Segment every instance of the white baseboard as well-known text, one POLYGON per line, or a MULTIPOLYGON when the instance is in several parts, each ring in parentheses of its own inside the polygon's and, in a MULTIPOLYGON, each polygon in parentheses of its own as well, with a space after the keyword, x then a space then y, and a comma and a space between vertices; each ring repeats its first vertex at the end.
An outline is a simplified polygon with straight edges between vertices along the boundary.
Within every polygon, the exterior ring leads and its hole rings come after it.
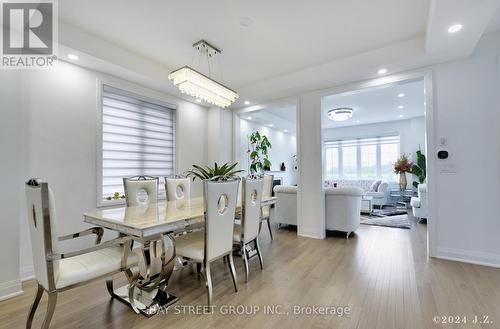
POLYGON ((35 278, 34 271, 34 267, 32 266, 27 266, 25 267, 20 269, 20 280, 23 282, 30 280, 35 278))
POLYGON ((303 237, 318 239, 325 239, 325 234, 327 233, 323 232, 322 234, 316 230, 312 229, 302 229, 298 228, 297 235, 303 237))
POLYGON ((21 295, 23 293, 21 280, 14 280, 6 282, 0 283, 0 301, 8 299, 17 296, 21 295))
POLYGON ((474 264, 500 268, 500 255, 496 254, 481 252, 459 249, 454 248, 438 247, 435 257, 443 259, 457 261, 474 264))

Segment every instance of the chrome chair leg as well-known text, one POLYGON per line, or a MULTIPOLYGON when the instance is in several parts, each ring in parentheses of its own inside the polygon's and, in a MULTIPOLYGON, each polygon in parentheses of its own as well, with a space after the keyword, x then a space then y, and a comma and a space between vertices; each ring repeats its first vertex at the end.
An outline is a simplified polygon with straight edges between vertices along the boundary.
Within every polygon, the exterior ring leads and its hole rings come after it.
POLYGON ((258 236, 255 240, 255 245, 259 260, 260 264, 261 270, 263 269, 263 259, 259 244, 258 240, 258 236))
POLYGON ((245 282, 248 282, 249 276, 249 264, 248 257, 245 245, 243 243, 242 246, 242 258, 244 262, 245 270, 245 282))
POLYGON ((352 232, 347 232, 346 235, 346 239, 349 239, 349 235, 350 236, 352 232))
POLYGON ((116 296, 114 292, 113 278, 111 278, 106 280, 106 287, 109 294, 112 298, 115 298, 116 296))
POLYGON ((205 270, 205 276, 207 288, 208 300, 208 306, 211 306, 212 298, 212 283, 211 274, 210 263, 206 263, 205 270))
POLYGON ((269 216, 266 220, 267 221, 267 225, 268 227, 271 240, 273 240, 273 235, 271 227, 270 218, 269 216))
POLYGON ((37 286, 37 291, 32 305, 30 309, 26 325, 26 329, 31 329, 32 323, 38 306, 44 291, 43 287, 39 284, 37 286))
POLYGON ((227 256, 229 260, 229 262, 228 263, 232 278, 235 291, 236 293, 237 291, 237 284, 236 273, 234 265, 234 261, 232 253, 227 256))
POLYGON ((51 320, 54 313, 57 301, 57 292, 49 292, 48 295, 48 301, 46 314, 42 325, 42 329, 48 329, 50 325, 51 320))

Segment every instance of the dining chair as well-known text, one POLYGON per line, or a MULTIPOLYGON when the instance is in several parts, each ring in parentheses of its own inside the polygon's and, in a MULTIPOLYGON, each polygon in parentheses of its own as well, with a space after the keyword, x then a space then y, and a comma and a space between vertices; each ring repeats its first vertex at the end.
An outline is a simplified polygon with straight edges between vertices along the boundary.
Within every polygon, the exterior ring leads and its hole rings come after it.
POLYGON ((97 279, 104 278, 123 271, 131 271, 131 268, 137 264, 138 258, 131 250, 131 238, 121 237, 101 243, 101 239, 103 235, 103 229, 98 227, 91 228, 77 233, 57 237, 56 228, 56 210, 54 196, 52 191, 47 183, 31 179, 25 186, 30 234, 33 258, 35 276, 37 283, 37 291, 27 319, 26 328, 30 329, 38 306, 44 291, 47 292, 48 298, 47 311, 42 325, 43 329, 48 329, 56 306, 58 293, 76 287, 86 284, 97 279), (89 235, 96 234, 95 246, 86 249, 65 253, 59 251, 58 242, 89 235))
POLYGON ((165 188, 168 201, 172 201, 186 199, 184 198, 190 199, 190 186, 191 180, 188 178, 177 177, 173 178, 169 177, 165 177, 165 188))
POLYGON ((240 254, 243 260, 245 268, 245 282, 248 282, 249 274, 249 260, 258 254, 261 269, 263 269, 263 258, 260 249, 258 239, 261 214, 261 205, 263 186, 263 179, 249 179, 243 178, 242 185, 242 209, 241 224, 236 224, 234 227, 233 241, 235 246, 236 251, 240 254), (251 247, 252 243, 256 252, 250 257, 247 247, 251 247))
MULTIPOLYGON (((264 175, 263 182, 263 188, 262 197, 265 197, 269 198, 272 196, 272 192, 274 177, 273 175, 264 175)), ((262 209, 261 224, 266 221, 269 232, 271 240, 273 240, 273 235, 271 227, 270 218, 270 206, 263 206, 262 209)), ((260 227, 259 230, 260 232, 260 227)))
POLYGON ((125 193, 126 205, 129 206, 135 206, 144 205, 152 203, 157 203, 158 197, 158 187, 159 181, 158 177, 142 176, 134 176, 136 177, 123 178, 123 184, 125 193))
POLYGON ((208 298, 208 305, 210 306, 212 302, 212 291, 211 264, 215 261, 222 258, 226 259, 232 278, 235 291, 237 292, 236 276, 232 252, 233 250, 233 242, 234 222, 239 178, 231 181, 204 181, 204 203, 205 229, 202 231, 198 231, 180 236, 175 239, 176 251, 177 256, 190 260, 196 263, 201 263, 201 273, 205 276, 208 298))

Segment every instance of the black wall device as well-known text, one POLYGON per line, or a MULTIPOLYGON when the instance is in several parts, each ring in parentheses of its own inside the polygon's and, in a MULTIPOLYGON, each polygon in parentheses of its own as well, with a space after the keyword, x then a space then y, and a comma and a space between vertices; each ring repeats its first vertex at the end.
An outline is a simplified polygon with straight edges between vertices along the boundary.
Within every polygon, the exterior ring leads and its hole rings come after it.
POLYGON ((447 159, 449 155, 448 151, 444 150, 439 150, 441 151, 438 151, 437 155, 439 159, 447 159))

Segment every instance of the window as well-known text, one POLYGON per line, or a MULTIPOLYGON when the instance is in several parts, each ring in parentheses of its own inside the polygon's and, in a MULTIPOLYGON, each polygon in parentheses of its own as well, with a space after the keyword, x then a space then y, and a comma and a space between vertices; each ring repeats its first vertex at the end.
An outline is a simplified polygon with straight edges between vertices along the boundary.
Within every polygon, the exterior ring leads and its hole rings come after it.
MULTIPOLYGON (((102 172, 101 191, 102 201, 111 199, 116 191, 123 196, 123 177, 140 176, 147 176, 164 177, 174 174, 175 154, 175 110, 160 103, 104 84, 102 98, 102 172)), ((164 194, 164 184, 159 184, 159 195, 164 194)))
POLYGON ((399 155, 399 136, 388 136, 384 137, 379 137, 356 139, 347 140, 329 141, 325 142, 326 170, 326 175, 327 179, 339 178, 346 179, 372 179, 379 178, 390 181, 394 181, 397 177, 393 172, 393 165, 399 155))

